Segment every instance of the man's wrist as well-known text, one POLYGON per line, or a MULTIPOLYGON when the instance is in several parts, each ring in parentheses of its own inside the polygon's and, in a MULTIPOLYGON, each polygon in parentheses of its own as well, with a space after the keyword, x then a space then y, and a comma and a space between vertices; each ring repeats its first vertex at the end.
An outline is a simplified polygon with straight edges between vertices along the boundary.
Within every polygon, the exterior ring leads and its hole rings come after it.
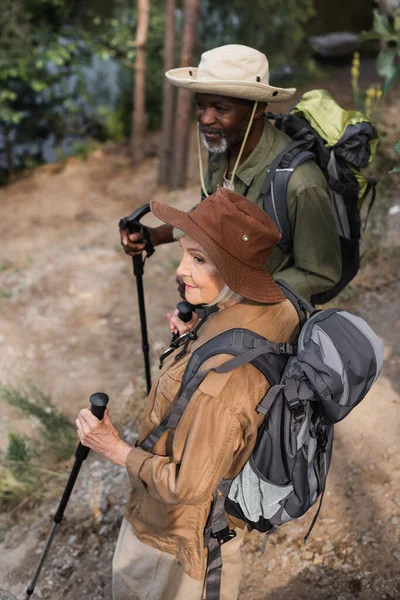
POLYGON ((155 228, 151 232, 151 241, 154 247, 155 246, 161 245, 166 243, 170 243, 174 241, 173 236, 173 227, 167 224, 165 224, 155 228))

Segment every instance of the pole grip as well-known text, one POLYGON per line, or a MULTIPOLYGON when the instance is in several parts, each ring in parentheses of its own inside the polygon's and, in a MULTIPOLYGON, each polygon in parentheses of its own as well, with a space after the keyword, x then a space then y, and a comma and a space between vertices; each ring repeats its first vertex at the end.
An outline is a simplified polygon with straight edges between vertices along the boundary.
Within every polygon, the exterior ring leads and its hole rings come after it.
MULTIPOLYGON (((105 410, 109 401, 108 395, 102 392, 98 392, 90 395, 90 402, 91 406, 90 409, 92 413, 97 419, 102 420, 104 416, 105 410)), ((89 453, 89 448, 79 443, 75 454, 75 458, 79 461, 84 461, 87 457, 89 453)))
MULTIPOLYGON (((145 244, 145 249, 147 257, 150 257, 154 252, 154 248, 151 242, 147 228, 142 226, 140 223, 141 218, 150 212, 150 204, 148 203, 140 207, 134 211, 128 216, 120 219, 119 224, 120 231, 128 229, 129 233, 136 233, 142 231, 145 244)), ((132 256, 133 270, 135 277, 139 277, 143 276, 144 270, 144 262, 141 254, 132 256)))
POLYGON ((188 302, 186 301, 182 301, 177 304, 178 313, 178 317, 181 321, 185 322, 189 322, 192 318, 193 310, 194 312, 195 307, 188 302))
POLYGON ((138 208, 132 212, 129 216, 122 218, 119 222, 119 229, 122 230, 126 228, 132 233, 139 231, 140 227, 138 223, 144 215, 150 212, 150 204, 148 203, 138 208))
MULTIPOLYGON (((192 318, 195 307, 186 301, 182 301, 177 304, 178 314, 178 318, 185 323, 189 322, 192 318)), ((175 342, 181 335, 178 333, 174 333, 171 340, 171 344, 175 342)))
POLYGON ((93 415, 100 420, 103 419, 106 408, 109 401, 109 397, 105 393, 101 392, 96 392, 90 396, 91 409, 90 409, 93 415))

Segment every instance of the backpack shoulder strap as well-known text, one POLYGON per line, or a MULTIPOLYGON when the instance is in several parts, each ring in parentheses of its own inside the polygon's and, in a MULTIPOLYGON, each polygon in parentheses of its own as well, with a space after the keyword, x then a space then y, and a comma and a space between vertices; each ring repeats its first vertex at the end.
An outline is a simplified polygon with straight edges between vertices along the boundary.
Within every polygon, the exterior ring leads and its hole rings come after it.
MULTIPOLYGON (((192 355, 185 370, 180 389, 179 394, 181 394, 190 380, 194 377, 203 363, 212 357, 221 354, 227 354, 235 356, 240 356, 248 350, 261 346, 265 347, 267 343, 268 346, 268 352, 277 356, 281 354, 289 354, 291 350, 290 344, 283 344, 285 348, 281 349, 282 344, 267 341, 264 337, 249 330, 241 328, 234 328, 218 335, 201 346, 192 355)), ((276 361, 270 355, 267 363, 264 356, 260 355, 252 360, 252 364, 261 371, 272 385, 279 383, 280 377, 276 381, 277 376, 276 371, 278 364, 274 364, 276 361), (272 364, 268 364, 269 360, 272 364)))
POLYGON ((264 183, 261 189, 264 210, 273 220, 281 232, 282 237, 278 245, 285 253, 291 253, 293 241, 292 229, 289 221, 287 207, 287 191, 289 180, 296 168, 308 160, 315 160, 315 154, 309 150, 313 143, 306 139, 291 141, 275 158, 271 164, 264 183))
POLYGON ((194 393, 210 371, 218 373, 225 373, 235 369, 245 364, 250 363, 263 373, 271 385, 276 385, 280 380, 288 356, 296 353, 295 345, 288 343, 279 343, 271 342, 259 335, 248 330, 239 328, 226 331, 205 343, 192 354, 185 371, 177 401, 174 405, 172 410, 139 446, 145 450, 150 451, 166 430, 176 428, 182 415, 194 393), (201 365, 209 358, 219 354, 229 354, 235 356, 218 367, 204 370, 199 372, 201 365))
POLYGON ((307 318, 307 314, 312 315, 316 310, 314 306, 301 295, 298 291, 285 281, 282 279, 277 279, 275 282, 280 288, 283 293, 288 300, 290 300, 297 312, 301 327, 304 324, 307 318))

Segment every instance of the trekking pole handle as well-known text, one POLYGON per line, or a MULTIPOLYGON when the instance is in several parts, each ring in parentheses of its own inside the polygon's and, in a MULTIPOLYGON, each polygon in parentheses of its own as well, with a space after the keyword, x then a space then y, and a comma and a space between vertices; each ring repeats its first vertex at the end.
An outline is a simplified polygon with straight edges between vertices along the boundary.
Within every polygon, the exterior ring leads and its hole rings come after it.
MULTIPOLYGON (((102 420, 108 403, 109 399, 108 395, 102 392, 98 392, 91 395, 89 400, 91 405, 90 409, 92 413, 97 419, 102 420)), ((89 453, 89 448, 80 443, 79 444, 75 454, 75 458, 79 461, 84 461, 87 457, 89 453)))
MULTIPOLYGON (((186 301, 182 301, 177 304, 178 314, 178 318, 185 323, 189 322, 192 318, 195 307, 186 301)), ((179 332, 172 335, 171 343, 175 342, 180 336, 179 332)))
POLYGON ((138 232, 140 229, 139 223, 143 216, 150 212, 150 204, 148 203, 133 211, 129 216, 122 218, 119 222, 119 228, 121 231, 126 228, 128 228, 129 232, 132 233, 138 232))
POLYGON ((195 307, 188 302, 186 301, 182 301, 177 304, 178 314, 178 318, 185 323, 190 321, 192 319, 193 313, 195 307))
MULTIPOLYGON (((127 228, 130 233, 137 233, 141 231, 144 240, 146 256, 148 258, 155 252, 148 229, 140 224, 141 218, 150 212, 150 204, 148 203, 140 207, 134 211, 128 216, 123 218, 119 221, 119 230, 121 231, 127 228)), ((136 254, 138 255, 132 256, 133 270, 135 277, 139 277, 143 276, 143 269, 144 261, 141 254, 136 254)))
POLYGON ((90 396, 91 408, 90 409, 92 413, 97 419, 102 420, 108 403, 109 399, 108 395, 102 392, 96 392, 90 396))

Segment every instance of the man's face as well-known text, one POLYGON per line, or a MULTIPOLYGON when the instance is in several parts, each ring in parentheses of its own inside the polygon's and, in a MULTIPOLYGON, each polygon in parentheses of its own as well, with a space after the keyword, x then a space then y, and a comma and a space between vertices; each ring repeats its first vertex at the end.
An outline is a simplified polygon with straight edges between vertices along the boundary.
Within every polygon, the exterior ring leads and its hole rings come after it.
POLYGON ((236 146, 240 146, 242 142, 247 128, 254 102, 247 100, 238 99, 219 95, 205 94, 195 94, 196 108, 196 118, 199 123, 204 143, 208 151, 212 153, 222 153, 236 146))

